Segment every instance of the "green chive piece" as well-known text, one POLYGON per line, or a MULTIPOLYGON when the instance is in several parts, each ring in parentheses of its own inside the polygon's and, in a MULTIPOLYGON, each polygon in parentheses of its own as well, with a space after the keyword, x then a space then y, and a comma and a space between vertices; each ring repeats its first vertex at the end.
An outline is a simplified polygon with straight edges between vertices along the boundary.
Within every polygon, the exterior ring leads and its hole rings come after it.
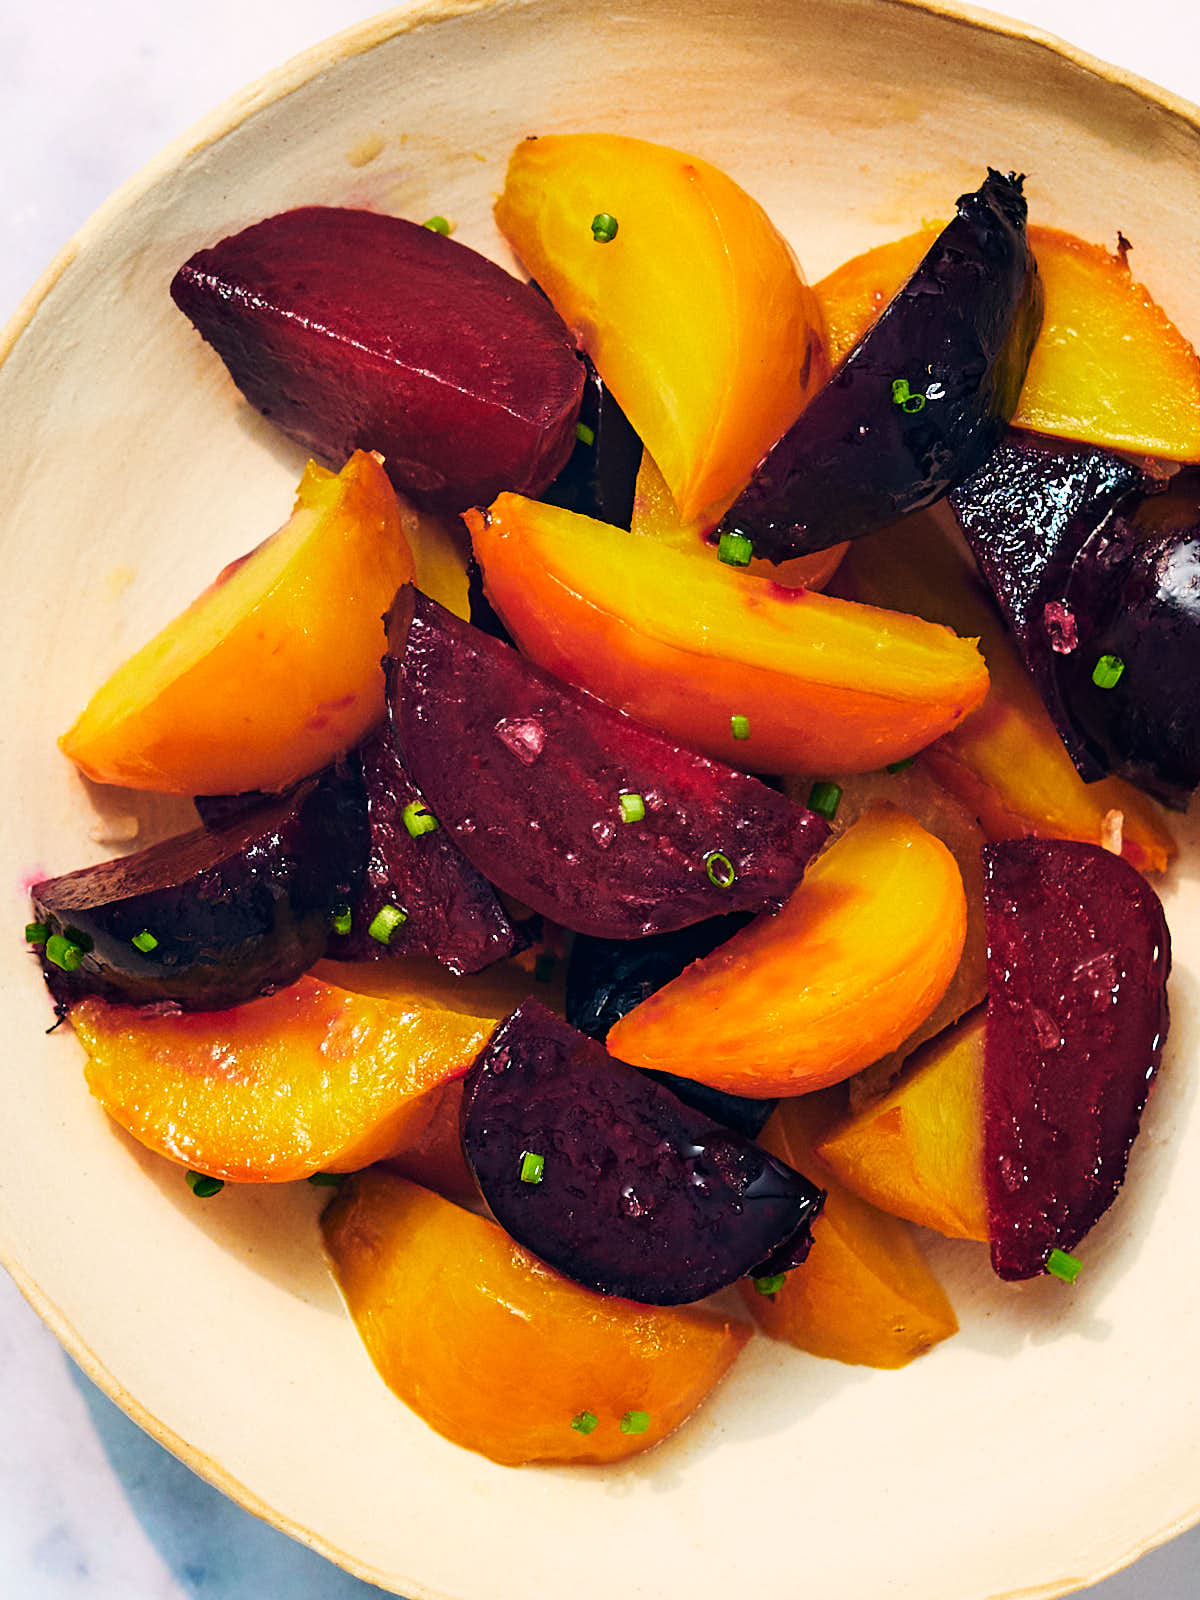
POLYGON ((331 924, 333 931, 341 935, 347 935, 352 929, 352 907, 348 904, 344 903, 334 907, 331 916, 331 924))
POLYGON ((750 539, 740 533, 722 533, 718 541, 717 554, 720 561, 725 564, 742 567, 747 566, 753 555, 753 544, 750 539))
POLYGON ((1082 1264, 1077 1258, 1058 1248, 1051 1248, 1045 1264, 1045 1271, 1072 1285, 1081 1271, 1082 1264))
POLYGON ((886 770, 889 774, 894 775, 898 774, 913 766, 915 758, 910 756, 887 765, 886 770))
POLYGON ((414 801, 409 803, 403 808, 402 819, 407 830, 412 837, 416 838, 436 830, 439 826, 438 820, 423 802, 414 801))
POLYGON ((894 403, 907 413, 915 413, 924 409, 926 402, 926 396, 922 393, 911 391, 907 379, 900 378, 893 381, 892 388, 892 398, 894 403))
POLYGON ((61 934, 50 934, 45 943, 45 953, 47 960, 69 974, 79 969, 83 959, 84 951, 78 944, 61 934))
POLYGON ((345 1179, 343 1174, 324 1172, 317 1172, 308 1176, 307 1180, 310 1185, 321 1187, 339 1187, 345 1179))
POLYGON ((589 1410, 585 1410, 571 1419, 570 1427, 583 1435, 590 1435, 598 1425, 598 1417, 589 1410))
POLYGON ((545 1163, 543 1155, 533 1152, 523 1152, 519 1176, 521 1182, 529 1184, 538 1184, 542 1181, 545 1163))
POLYGON ((193 1194, 198 1198, 203 1199, 211 1198, 220 1192, 224 1186, 224 1180, 193 1171, 188 1171, 186 1175, 186 1181, 193 1194))
POLYGON ((843 792, 839 785, 829 782, 817 782, 812 785, 808 799, 808 808, 829 820, 833 820, 838 809, 843 792))
POLYGON ((49 925, 41 922, 33 922, 26 925, 25 930, 25 939, 28 944, 35 945, 45 945, 49 936, 49 925))
POLYGON ((645 818, 646 810, 643 796, 636 793, 622 793, 619 797, 621 820, 626 823, 640 822, 645 818))
POLYGON ((132 937, 131 942, 142 953, 150 953, 158 947, 159 941, 149 930, 144 929, 132 937))
POLYGON ((730 723, 732 737, 736 740, 748 740, 750 736, 750 726, 748 716, 736 714, 731 716, 730 723))
POLYGON ((445 217, 440 215, 433 215, 422 224, 426 229, 447 236, 452 232, 451 225, 445 217))
POLYGON ((580 422, 576 424, 575 432, 577 440, 590 448, 595 442, 595 433, 593 429, 585 423, 580 422))
POLYGON ((407 913, 393 905, 386 905, 379 910, 368 926, 368 935, 382 944, 389 944, 395 931, 407 920, 407 913))
POLYGON ((709 879, 717 888, 728 889, 735 882, 737 874, 729 857, 720 852, 712 852, 705 859, 706 872, 709 879))
POLYGON ((786 1280, 786 1273, 781 1273, 752 1278, 754 1288, 759 1294, 773 1298, 782 1288, 786 1280))
POLYGON ((631 1435, 636 1435, 644 1433, 648 1430, 650 1423, 650 1413, 640 1410, 630 1410, 621 1418, 619 1427, 622 1434, 631 1435))
POLYGON ((545 983, 550 982, 557 964, 556 957, 547 953, 541 953, 535 959, 533 975, 536 982, 545 983))
POLYGON ((609 213, 604 212, 594 215, 591 225, 594 242, 605 243, 611 242, 616 236, 619 226, 617 219, 609 213))
POLYGON ((1113 654, 1103 654, 1099 658, 1092 672, 1092 681, 1098 687, 1105 690, 1112 689, 1120 680, 1125 670, 1125 662, 1121 657, 1113 654))

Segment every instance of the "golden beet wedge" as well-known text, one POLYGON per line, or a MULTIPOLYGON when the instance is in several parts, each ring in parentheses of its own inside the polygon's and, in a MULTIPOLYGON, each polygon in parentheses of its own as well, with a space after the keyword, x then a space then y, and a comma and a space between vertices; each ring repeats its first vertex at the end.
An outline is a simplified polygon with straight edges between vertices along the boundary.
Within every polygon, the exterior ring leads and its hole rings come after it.
POLYGON ((959 965, 966 929, 966 904, 961 875, 949 849, 902 812, 885 805, 861 818, 816 861, 780 913, 763 915, 625 1015, 608 1033, 609 1053, 635 1065, 673 1072, 730 1092, 759 1097, 798 1095, 838 1082, 896 1047, 938 1003, 959 965))
POLYGON ((723 1376, 749 1337, 749 1327, 702 1309, 643 1306, 583 1289, 532 1258, 495 1224, 378 1168, 344 1184, 321 1221, 326 1249, 351 1316, 384 1383, 433 1428, 455 1443, 510 1466, 536 1461, 599 1463, 618 1460, 647 1449, 678 1428, 723 1376))
POLYGON ((866 771, 910 755, 962 720, 987 694, 987 673, 973 642, 919 620, 757 578, 717 561, 704 561, 656 540, 506 493, 488 511, 465 514, 489 598, 524 652, 543 667, 690 747, 743 768, 771 772, 866 771), (748 739, 735 738, 733 717, 746 718, 748 739))
POLYGON ((760 1142, 775 1155, 806 1174, 827 1192, 823 1210, 813 1226, 813 1245, 803 1266, 788 1273, 777 1287, 774 1280, 742 1281, 738 1287, 763 1332, 818 1356, 880 1368, 901 1368, 958 1330, 953 1309, 904 1222, 869 1205, 839 1182, 814 1149, 844 1103, 837 1090, 783 1101, 763 1131, 760 1142))
MULTIPOLYGON (((1171 460, 1200 460, 1200 365, 1195 350, 1132 274, 1125 248, 1115 254, 1059 230, 1032 225, 1027 230, 1044 288, 1045 304, 1042 331, 1035 346, 1013 425, 1060 437, 1171 460)), ((848 261, 814 287, 826 318, 832 362, 840 364, 910 275, 941 231, 935 227, 886 244, 848 261)))
POLYGON ((384 714, 384 684, 380 661, 385 643, 381 618, 399 585, 413 577, 413 561, 403 533, 396 497, 377 457, 358 451, 337 476, 311 463, 300 485, 290 522, 246 557, 230 565, 206 591, 104 682, 59 746, 94 781, 184 795, 281 789, 355 745, 384 714))
POLYGON ((918 1051, 893 1090, 827 1131, 818 1143, 819 1153, 838 1180, 876 1207, 953 1237, 988 1240, 983 1157, 983 1066, 985 1015, 982 1007, 918 1051))
POLYGON ((528 271, 578 338, 661 469, 685 522, 726 505, 827 376, 819 311, 787 244, 758 204, 729 177, 704 161, 657 144, 613 134, 574 134, 528 139, 516 147, 495 212, 497 223, 528 271))
POLYGON ((839 571, 839 585, 866 603, 894 606, 978 637, 992 681, 984 705, 922 754, 921 763, 977 816, 990 838, 1000 840, 1029 834, 1109 844, 1141 871, 1162 871, 1175 852, 1175 844, 1158 807, 1133 786, 1115 777, 1086 784, 1079 776, 1007 632, 964 557, 959 554, 930 514, 921 512, 877 536, 857 542, 839 571))
MULTIPOLYGON (((506 1009, 502 1004, 489 1016, 473 1015, 469 999, 460 1010, 426 999, 423 990, 428 964, 396 962, 388 999, 354 993, 309 976, 271 995, 225 1011, 163 1014, 89 998, 72 1007, 70 1020, 87 1053, 86 1078, 91 1091, 115 1120, 149 1149, 200 1172, 234 1181, 283 1183, 321 1171, 351 1171, 426 1140, 440 1103, 435 1090, 466 1072, 506 1009)), ((458 980, 469 995, 474 980, 458 980)))

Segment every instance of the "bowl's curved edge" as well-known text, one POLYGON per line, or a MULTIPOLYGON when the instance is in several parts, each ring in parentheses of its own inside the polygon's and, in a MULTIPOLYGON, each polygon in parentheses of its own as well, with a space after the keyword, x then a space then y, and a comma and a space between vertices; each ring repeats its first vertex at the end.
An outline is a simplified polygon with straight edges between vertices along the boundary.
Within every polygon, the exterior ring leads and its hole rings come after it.
MULTIPOLYGON (((171 170, 342 60, 361 54, 397 35, 476 12, 520 8, 537 0, 411 0, 406 4, 375 15, 298 54, 240 90, 167 146, 107 199, 55 256, 0 332, 0 367, 5 362, 37 311, 82 248, 171 170)), ((0 1262, 27 1302, 87 1377, 161 1446, 251 1514, 368 1583, 413 1600, 459 1600, 416 1579, 391 1576, 369 1567, 270 1505, 146 1409, 100 1361, 77 1330, 20 1265, 10 1247, 0 1237, 0 1262)), ((861 6, 885 4, 894 10, 922 12, 956 25, 1035 45, 1106 84, 1119 86, 1200 134, 1200 105, 1077 47, 1046 30, 958 0, 856 0, 861 6)), ((996 1592, 987 1600, 1057 1600, 1108 1578, 1200 1522, 1200 1500, 1185 1515, 1147 1535, 1119 1559, 1087 1573, 1064 1576, 1035 1587, 996 1592)))

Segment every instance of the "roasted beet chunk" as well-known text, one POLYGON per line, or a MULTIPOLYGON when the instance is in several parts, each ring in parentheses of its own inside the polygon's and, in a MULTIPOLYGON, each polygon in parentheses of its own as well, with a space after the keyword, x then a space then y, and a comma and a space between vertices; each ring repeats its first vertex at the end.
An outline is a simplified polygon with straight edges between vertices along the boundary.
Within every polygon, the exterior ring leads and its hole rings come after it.
POLYGON ((462 1121, 464 1151, 492 1213, 516 1241, 570 1278, 590 1288, 655 1305, 692 1302, 766 1265, 777 1271, 802 1262, 811 1242, 809 1229, 824 1197, 809 1181, 753 1144, 706 1118, 538 1005, 528 1001, 498 1027, 465 1081, 462 1121))
POLYGON ((630 938, 676 929, 718 914, 778 904, 789 894, 829 831, 821 820, 744 774, 692 753, 526 661, 513 650, 473 629, 409 586, 402 587, 388 619, 388 693, 394 732, 404 764, 444 827, 490 882, 566 928, 603 937, 630 938))
POLYGON ((985 1170, 993 1267, 1002 1278, 1021 1279, 1042 1273, 1051 1249, 1070 1251, 1111 1204, 1123 1180, 1129 1153, 1167 1032, 1166 981, 1170 964, 1169 934, 1157 896, 1136 871, 1120 858, 1092 844, 1032 838, 985 846, 985 896, 989 984, 984 1077, 985 1170))
POLYGON ((723 519, 719 531, 749 537, 756 555, 778 562, 873 532, 906 513, 928 505, 982 464, 1014 414, 1031 352, 1042 322, 1042 292, 1025 233, 1026 205, 1019 180, 991 171, 979 190, 959 198, 956 216, 856 349, 760 464, 750 482, 723 519))
POLYGON ((572 451, 584 376, 571 336, 547 300, 478 253, 417 223, 364 210, 306 207, 276 215, 193 255, 170 286, 173 299, 222 358, 246 399, 284 431, 337 467, 358 448, 379 451, 394 485, 428 507, 454 511, 489 502, 505 488, 536 496, 555 478, 572 451))
POLYGON ((576 432, 576 443, 565 468, 540 498, 554 505, 628 530, 631 524, 637 479, 643 452, 642 442, 588 357, 584 356, 587 377, 576 432))
POLYGON ((337 908, 358 895, 366 849, 365 816, 343 781, 332 777, 307 782, 267 806, 242 813, 217 828, 202 828, 132 855, 33 885, 34 914, 50 931, 42 950, 46 979, 60 1009, 86 993, 131 1003, 173 1002, 188 1010, 215 1010, 235 1005, 294 981, 324 953, 337 908))

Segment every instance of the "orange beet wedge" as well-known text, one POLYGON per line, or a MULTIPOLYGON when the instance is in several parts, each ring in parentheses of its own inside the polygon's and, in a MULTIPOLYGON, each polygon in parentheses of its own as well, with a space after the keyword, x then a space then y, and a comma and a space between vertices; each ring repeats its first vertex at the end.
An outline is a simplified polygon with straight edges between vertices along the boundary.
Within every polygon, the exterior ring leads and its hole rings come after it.
POLYGON ((375 1169, 345 1184, 323 1217, 322 1227, 328 1254, 351 1316, 382 1379, 432 1428, 459 1445, 511 1466, 536 1461, 595 1463, 619 1460, 653 1446, 681 1424, 723 1376, 748 1338, 749 1328, 702 1309, 644 1307, 582 1289, 529 1256, 496 1225, 397 1177, 375 1169))
POLYGON ((843 1099, 837 1090, 783 1101, 762 1133, 760 1143, 785 1162, 805 1172, 826 1191, 825 1206, 813 1225, 813 1244, 804 1266, 789 1273, 777 1291, 766 1295, 745 1279, 740 1284, 744 1299, 764 1333, 818 1356, 880 1368, 899 1369, 957 1331, 958 1324, 946 1295, 926 1263, 905 1223, 868 1204, 841 1184, 817 1154, 815 1146, 838 1115, 843 1099))
POLYGON ((820 315, 788 246, 757 203, 730 178, 706 162, 663 146, 613 134, 574 134, 525 140, 513 153, 495 218, 524 265, 580 341, 660 468, 686 522, 728 501, 826 378, 820 315), (601 243, 593 236, 593 218, 615 220, 617 233, 601 243))
MULTIPOLYGON (((1125 252, 1115 253, 1058 230, 1031 225, 1028 234, 1045 290, 1044 323, 1030 363, 1013 426, 1169 460, 1200 460, 1200 362, 1191 344, 1133 276, 1125 252)), ((847 355, 915 268, 940 231, 936 227, 876 248, 844 264, 814 287, 826 317, 832 362, 836 365, 847 355)))
MULTIPOLYGON (((486 1017, 425 1000, 426 965, 401 962, 387 999, 350 992, 309 976, 275 994, 226 1011, 156 1014, 91 998, 74 1005, 69 1017, 89 1057, 85 1070, 88 1086, 116 1121, 148 1148, 196 1170, 234 1181, 288 1182, 322 1170, 351 1171, 424 1139, 439 1105, 434 1090, 465 1072, 505 1011, 502 1006, 486 1017)), ((458 980, 469 995, 474 980, 458 980)))
POLYGON ((695 749, 740 767, 769 772, 865 771, 907 756, 956 724, 985 697, 988 676, 973 642, 915 619, 777 584, 569 512, 505 493, 487 512, 466 513, 489 599, 525 653, 544 668, 695 749), (733 739, 731 717, 748 718, 749 740, 733 739))
POLYGON ((1031 834, 1114 845, 1119 831, 1121 854, 1141 871, 1162 871, 1175 852, 1174 841, 1154 803, 1123 780, 1112 778, 1086 784, 1078 775, 1010 637, 971 569, 930 514, 921 513, 877 536, 858 542, 839 571, 839 584, 865 602, 898 607, 979 637, 992 682, 984 705, 925 752, 920 762, 978 816, 986 832, 994 841, 1031 834))
POLYGON ((625 1015, 608 1033, 609 1053, 637 1066, 665 1070, 735 1093, 764 1097, 797 1095, 837 1082, 895 1048, 939 1002, 958 966, 965 937, 966 903, 959 869, 947 847, 898 809, 883 805, 860 819, 809 868, 803 881, 778 914, 764 915, 625 1015))
POLYGON ((358 452, 337 476, 311 463, 301 482, 291 520, 244 559, 230 565, 209 588, 106 681, 59 745, 87 776, 99 782, 189 795, 278 789, 319 768, 357 743, 384 714, 382 615, 400 584, 414 576, 395 495, 377 457, 358 452))

